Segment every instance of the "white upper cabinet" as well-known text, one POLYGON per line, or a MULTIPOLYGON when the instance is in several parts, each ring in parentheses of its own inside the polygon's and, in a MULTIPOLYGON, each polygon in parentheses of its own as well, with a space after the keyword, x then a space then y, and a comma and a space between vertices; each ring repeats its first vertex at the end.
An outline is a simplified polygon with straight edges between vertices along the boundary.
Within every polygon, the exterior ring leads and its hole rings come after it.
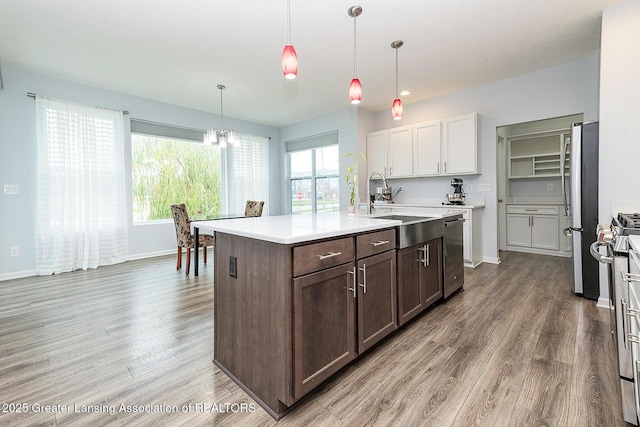
POLYGON ((388 178, 440 176, 445 175, 479 174, 477 113, 470 113, 460 116, 402 127, 369 133, 367 137, 367 153, 368 173, 375 171, 383 172, 388 178))
POLYGON ((395 128, 389 130, 388 163, 388 177, 409 177, 413 175, 413 164, 412 160, 413 156, 412 129, 411 125, 403 127, 395 128))
POLYGON ((384 130, 370 133, 367 136, 366 150, 367 174, 374 172, 380 172, 387 176, 387 155, 388 131, 384 130))
POLYGON ((430 122, 418 124, 413 126, 413 137, 414 145, 413 168, 415 175, 436 175, 440 174, 441 130, 441 124, 439 120, 430 122))
POLYGON ((478 173, 477 114, 473 113, 442 120, 442 159, 444 163, 444 174, 450 175, 467 174, 473 174, 478 173))

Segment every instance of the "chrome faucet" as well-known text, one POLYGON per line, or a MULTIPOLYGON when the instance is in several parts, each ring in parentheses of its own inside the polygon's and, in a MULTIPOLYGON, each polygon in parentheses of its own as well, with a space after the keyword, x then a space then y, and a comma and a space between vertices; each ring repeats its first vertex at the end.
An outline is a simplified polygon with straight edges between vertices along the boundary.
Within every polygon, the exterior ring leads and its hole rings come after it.
POLYGON ((383 181, 384 188, 388 188, 388 186, 386 178, 381 172, 373 171, 369 176, 367 180, 367 214, 371 214, 373 203, 371 199, 370 182, 373 176, 377 175, 380 176, 383 181))

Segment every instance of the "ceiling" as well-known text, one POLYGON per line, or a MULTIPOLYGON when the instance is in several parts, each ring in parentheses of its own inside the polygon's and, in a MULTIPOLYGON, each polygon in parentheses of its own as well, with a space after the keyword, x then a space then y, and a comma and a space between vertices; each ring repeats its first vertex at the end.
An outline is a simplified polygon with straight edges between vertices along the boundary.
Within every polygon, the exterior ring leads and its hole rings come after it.
POLYGON ((347 90, 353 75, 353 19, 346 12, 352 5, 362 5, 363 13, 357 19, 357 73, 365 91, 360 107, 374 112, 390 108, 395 95, 395 52, 390 45, 395 39, 405 41, 399 52, 399 89, 412 92, 402 100, 407 110, 412 103, 582 58, 599 50, 602 10, 624 0, 396 0, 291 0, 291 38, 300 59, 298 79, 284 80, 280 66, 281 52, 287 41, 287 0, 270 1, 154 0, 2 0, 0 15, 0 63, 114 91, 220 114, 220 93, 216 86, 224 83, 224 116, 279 127, 349 108, 347 90))

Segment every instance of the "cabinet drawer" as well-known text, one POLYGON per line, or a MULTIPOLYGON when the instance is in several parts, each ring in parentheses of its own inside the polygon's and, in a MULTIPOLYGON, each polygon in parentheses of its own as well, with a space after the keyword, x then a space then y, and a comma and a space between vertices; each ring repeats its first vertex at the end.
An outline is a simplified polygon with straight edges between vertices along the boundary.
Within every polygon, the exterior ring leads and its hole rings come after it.
POLYGON ((396 233, 395 229, 390 229, 359 235, 356 238, 356 254, 359 259, 375 254, 384 252, 391 249, 395 249, 395 239, 396 233))
POLYGON ((354 245, 352 237, 348 237, 324 242, 310 244, 293 248, 293 276, 295 277, 321 270, 348 262, 353 261, 354 255, 354 245))
POLYGON ((545 206, 523 205, 507 205, 507 213, 522 214, 536 214, 559 215, 558 206, 545 206))

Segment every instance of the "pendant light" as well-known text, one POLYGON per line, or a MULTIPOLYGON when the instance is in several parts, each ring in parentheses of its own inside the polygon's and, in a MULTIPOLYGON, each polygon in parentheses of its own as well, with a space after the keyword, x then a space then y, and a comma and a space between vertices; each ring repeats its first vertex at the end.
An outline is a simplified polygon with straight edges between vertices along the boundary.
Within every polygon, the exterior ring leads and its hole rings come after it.
POLYGON ((220 103, 221 125, 222 129, 212 129, 205 133, 203 142, 205 145, 218 144, 222 147, 226 147, 227 144, 234 144, 237 140, 235 133, 231 130, 224 130, 224 118, 223 105, 222 92, 226 87, 220 84, 216 86, 220 91, 220 103))
POLYGON ((353 6, 348 9, 348 15, 354 18, 354 76, 350 84, 349 91, 349 96, 351 104, 358 104, 361 102, 363 90, 360 82, 357 77, 356 68, 356 62, 357 58, 356 51, 356 19, 362 12, 362 8, 359 6, 353 6))
POLYGON ((396 98, 393 102, 392 107, 392 116, 394 120, 400 120, 403 115, 403 106, 398 94, 398 49, 403 46, 403 40, 397 40, 391 43, 391 47, 395 49, 396 53, 396 98))
POLYGON ((287 0, 287 23, 288 35, 287 44, 284 48, 282 56, 282 68, 285 78, 290 79, 295 79, 297 75, 298 71, 298 61, 296 52, 291 42, 291 35, 290 12, 290 0, 287 0))

